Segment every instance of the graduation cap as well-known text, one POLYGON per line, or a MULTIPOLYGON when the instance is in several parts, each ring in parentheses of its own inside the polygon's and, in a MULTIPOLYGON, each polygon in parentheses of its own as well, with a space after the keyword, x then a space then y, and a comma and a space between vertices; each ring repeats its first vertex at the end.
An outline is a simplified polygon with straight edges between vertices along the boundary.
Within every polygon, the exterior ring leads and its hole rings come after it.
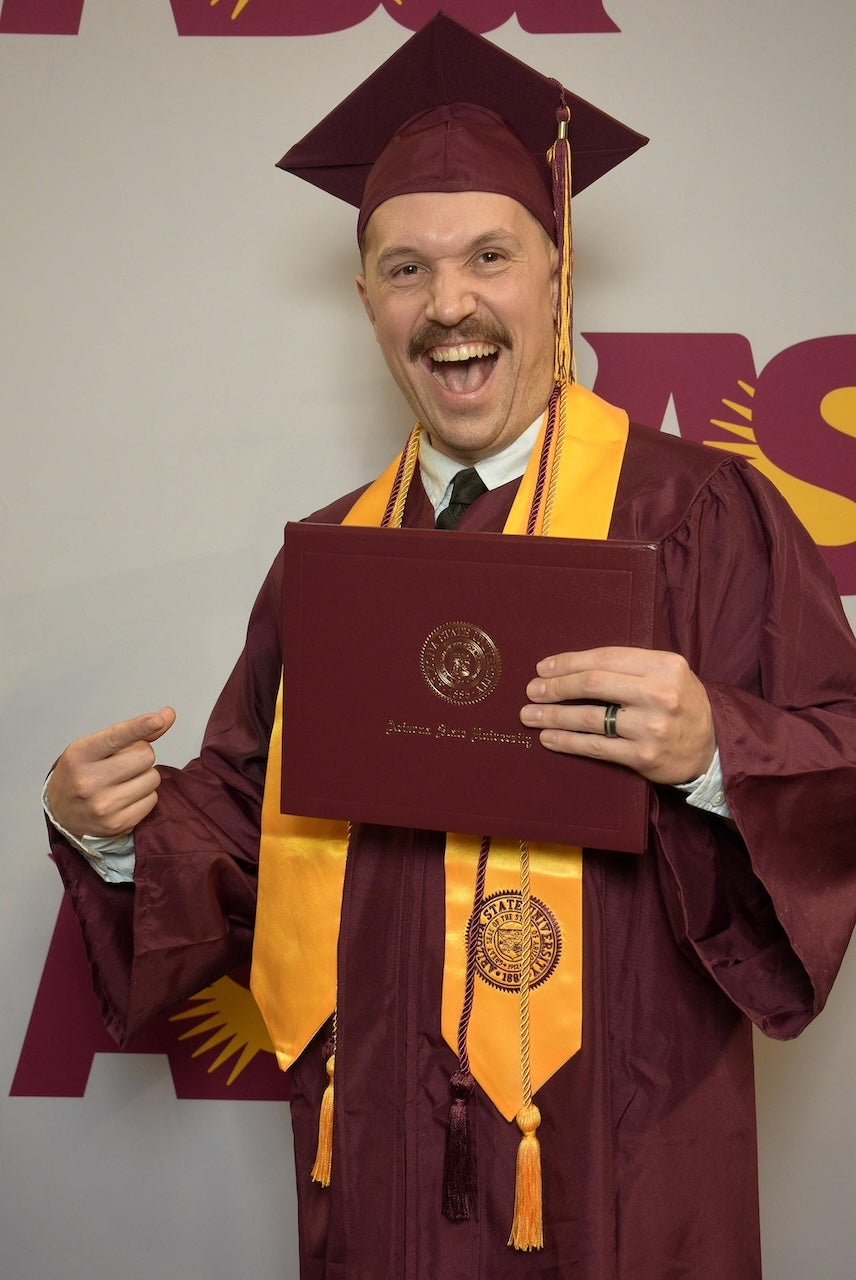
POLYGON ((509 195, 529 209, 556 240, 553 182, 547 156, 557 136, 557 108, 568 121, 568 139, 573 159, 573 189, 576 194, 639 149, 649 140, 445 15, 439 12, 280 159, 277 165, 359 208, 359 239, 372 212, 384 200, 407 192, 483 190, 509 195))

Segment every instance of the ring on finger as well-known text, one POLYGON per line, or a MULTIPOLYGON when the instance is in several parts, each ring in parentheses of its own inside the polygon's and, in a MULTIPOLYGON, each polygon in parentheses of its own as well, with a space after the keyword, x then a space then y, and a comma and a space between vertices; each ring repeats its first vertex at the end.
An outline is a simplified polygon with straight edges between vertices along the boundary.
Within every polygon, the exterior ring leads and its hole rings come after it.
POLYGON ((604 713, 604 718, 603 735, 609 738, 614 738, 619 736, 617 730, 617 717, 618 713, 621 708, 618 704, 610 704, 606 706, 604 713))

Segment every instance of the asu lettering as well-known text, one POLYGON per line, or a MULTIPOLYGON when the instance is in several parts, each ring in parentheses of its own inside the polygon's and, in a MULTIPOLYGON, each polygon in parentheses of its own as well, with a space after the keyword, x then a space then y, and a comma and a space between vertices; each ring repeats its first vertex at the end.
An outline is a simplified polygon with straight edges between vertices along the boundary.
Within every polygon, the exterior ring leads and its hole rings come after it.
POLYGON ((266 1031, 247 985, 238 977, 222 978, 175 1013, 157 1017, 121 1051, 105 1029, 92 988, 88 964, 75 917, 67 897, 63 898, 10 1094, 25 1097, 84 1097, 95 1054, 159 1054, 167 1059, 178 1099, 280 1100, 289 1097, 289 1078, 279 1070, 266 1031))
MULTIPOLYGON (((436 14, 437 0, 299 0, 175 0, 169 2, 179 36, 298 36, 328 34, 357 26, 382 7, 396 23, 414 32, 436 14)), ((606 12, 601 0, 446 0, 445 13, 481 34, 495 29, 516 16, 521 29, 534 33, 614 33, 621 30, 606 12)), ((44 35, 78 35, 85 0, 4 0, 0 17, 0 33, 44 35)))
POLYGON ((856 333, 808 339, 783 350, 758 372, 748 339, 738 333, 584 333, 599 360, 594 392, 626 409, 632 419, 655 428, 662 427, 671 402, 681 436, 745 457, 778 488, 822 550, 843 595, 856 593, 856 333))

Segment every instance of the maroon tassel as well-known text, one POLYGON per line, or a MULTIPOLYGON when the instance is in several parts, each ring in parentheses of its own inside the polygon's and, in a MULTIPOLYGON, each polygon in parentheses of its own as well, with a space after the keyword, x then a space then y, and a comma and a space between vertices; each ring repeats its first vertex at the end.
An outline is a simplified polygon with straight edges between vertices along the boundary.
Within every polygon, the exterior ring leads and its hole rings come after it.
POLYGON ((451 1078, 450 1083, 453 1096, 447 1130, 443 1193, 443 1214, 452 1221, 466 1220, 470 1218, 475 1193, 474 1178, 474 1165, 471 1147, 467 1103, 474 1090, 474 1079, 470 1073, 459 1070, 451 1078))

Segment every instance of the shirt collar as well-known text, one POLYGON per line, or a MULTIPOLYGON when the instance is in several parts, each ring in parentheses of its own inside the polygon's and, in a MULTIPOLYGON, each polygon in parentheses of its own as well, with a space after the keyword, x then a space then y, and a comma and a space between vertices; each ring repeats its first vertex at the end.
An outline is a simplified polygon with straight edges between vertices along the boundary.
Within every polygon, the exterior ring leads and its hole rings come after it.
MULTIPOLYGON (((523 433, 498 453, 478 462, 475 468, 489 491, 523 475, 543 419, 541 414, 523 433)), ((430 442, 427 431, 423 431, 420 436, 419 453, 420 471, 424 490, 434 509, 435 519, 448 505, 453 477, 462 469, 462 463, 438 451, 430 442)))

